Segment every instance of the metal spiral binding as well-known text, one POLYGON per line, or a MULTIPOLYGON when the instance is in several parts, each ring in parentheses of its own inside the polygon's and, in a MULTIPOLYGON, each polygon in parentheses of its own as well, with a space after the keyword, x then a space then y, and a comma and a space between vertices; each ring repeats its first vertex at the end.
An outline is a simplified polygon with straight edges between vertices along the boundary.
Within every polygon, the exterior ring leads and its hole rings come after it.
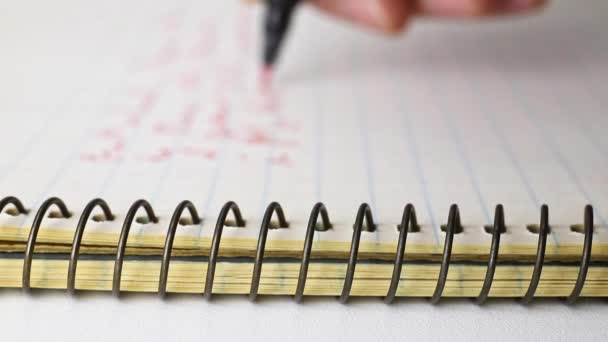
POLYGON ((584 286, 591 258, 594 224, 593 209, 590 205, 586 205, 584 212, 584 234, 585 234, 582 254, 578 277, 573 290, 567 301, 570 305, 578 300, 584 286))
POLYGON ((357 213, 354 228, 350 251, 348 260, 348 264, 344 283, 342 293, 339 299, 341 303, 346 303, 349 297, 354 277, 361 235, 362 231, 373 232, 376 228, 371 210, 371 209, 367 203, 361 204, 357 213), (365 221, 365 227, 364 224, 364 219, 365 221))
POLYGON ((263 217, 259 235, 257 249, 255 258, 251 284, 251 287, 249 296, 250 300, 255 301, 257 297, 263 262, 263 259, 268 232, 271 227, 271 221, 274 213, 276 213, 278 221, 278 228, 287 228, 289 227, 282 208, 277 202, 272 202, 267 208, 263 217))
POLYGON ((395 258, 393 272, 388 292, 384 300, 387 305, 393 302, 395 298, 401 276, 403 262, 408 232, 416 231, 418 226, 417 222, 415 209, 412 204, 407 204, 403 212, 401 223, 399 226, 399 235, 397 249, 395 254, 395 258))
POLYGON ((332 228, 332 227, 327 210, 323 203, 317 203, 313 208, 308 221, 307 230, 303 249, 302 258, 296 291, 294 298, 296 302, 299 302, 303 299, 305 286, 306 282, 312 249, 313 240, 315 231, 326 231, 332 228), (319 214, 321 216, 322 224, 321 226, 317 226, 319 217, 319 214))
POLYGON ((528 289, 526 293, 522 299, 522 303, 527 304, 532 301, 540 280, 545 257, 547 237, 550 232, 548 205, 541 205, 541 213, 538 244, 535 263, 532 275, 528 289))
POLYGON ((450 208, 448 217, 448 221, 446 229, 446 238, 445 238, 443 255, 439 274, 436 287, 434 293, 431 298, 431 303, 436 304, 438 303, 445 287, 451 259, 452 249, 454 236, 457 230, 461 230, 460 212, 457 205, 453 204, 450 208))
POLYGON ((24 260, 22 276, 22 289, 27 292, 30 290, 30 279, 34 248, 41 223, 44 218, 46 213, 51 206, 55 205, 59 210, 61 217, 65 218, 69 218, 71 214, 62 200, 56 197, 52 197, 43 202, 36 214, 33 222, 27 242, 24 256, 24 260))
POLYGON ((204 293, 207 300, 211 299, 213 291, 213 285, 217 260, 219 253, 220 243, 224 226, 226 225, 228 215, 232 210, 235 220, 235 227, 245 227, 245 222, 242 217, 241 212, 238 206, 235 202, 230 201, 223 206, 216 222, 216 226, 214 232, 210 251, 205 284, 204 293))
MULTIPOLYGON (((302 253, 300 269, 294 299, 298 302, 303 300, 315 231, 323 232, 332 228, 327 209, 323 203, 317 203, 313 208, 309 217, 302 253)), ((249 296, 252 301, 257 298, 268 231, 274 228, 289 228, 288 222, 280 203, 273 202, 267 207, 261 223, 249 296), (279 224, 273 224, 272 219, 275 214, 279 224)), ((343 304, 348 300, 354 279, 362 231, 374 232, 376 228, 370 206, 364 202, 358 209, 354 225, 343 288, 339 299, 343 304)), ((23 264, 22 289, 29 292, 32 263, 38 233, 42 222, 51 207, 58 208, 55 218, 68 218, 72 215, 61 198, 53 197, 43 202, 36 212, 26 245, 23 264)), ((401 222, 398 226, 399 235, 390 285, 384 300, 386 304, 394 302, 401 278, 408 234, 419 230, 414 206, 408 203, 403 210, 401 222)), ((115 219, 109 206, 103 199, 97 198, 88 203, 79 217, 72 244, 67 275, 67 291, 72 294, 76 291, 75 283, 78 258, 85 228, 93 211, 97 208, 102 210, 103 220, 110 221, 115 219)), ((228 202, 223 206, 217 219, 209 254, 204 294, 207 299, 211 299, 215 272, 223 229, 227 224, 228 215, 232 212, 234 219, 232 226, 246 227, 240 209, 235 202, 228 202)), ((151 204, 144 199, 133 202, 125 217, 118 242, 113 274, 112 291, 116 297, 120 294, 122 267, 130 228, 138 211, 143 208, 150 222, 159 223, 151 204)), ((200 224, 201 220, 194 205, 189 201, 182 201, 174 210, 167 232, 161 264, 158 291, 160 296, 165 296, 171 254, 176 231, 184 211, 188 209, 192 224, 200 224)), ((446 284, 451 260, 454 235, 462 230, 459 208, 453 203, 449 211, 440 269, 435 290, 429 301, 434 304, 439 302, 446 284)), ((499 250, 501 234, 506 231, 503 205, 497 205, 491 230, 492 237, 485 278, 479 294, 475 299, 475 303, 482 304, 488 299, 500 255, 499 250)), ((565 299, 568 304, 576 302, 582 293, 591 261, 594 225, 593 208, 588 204, 584 210, 584 241, 577 280, 570 295, 565 299)), ((538 245, 531 280, 521 302, 526 304, 532 301, 540 281, 546 252, 547 238, 551 231, 548 206, 542 204, 538 234, 538 245)), ((0 214, 10 205, 15 208, 14 215, 26 215, 30 213, 18 198, 11 196, 0 199, 0 214)))
POLYGON ((123 223, 117 248, 117 252, 115 261, 112 285, 112 291, 113 295, 118 297, 120 293, 122 270, 126 247, 130 228, 137 212, 141 207, 145 210, 149 221, 155 223, 159 222, 152 207, 148 201, 141 199, 132 204, 132 205, 128 211, 123 223))
POLYGON ((497 205, 495 210, 494 223, 492 229, 492 239, 486 275, 479 296, 474 300, 478 304, 482 304, 487 300, 491 287, 493 281, 498 259, 499 253, 500 238, 502 233, 506 231, 503 206, 501 205, 497 205))
POLYGON ((171 253, 175 236, 176 230, 184 210, 188 209, 192 220, 192 224, 197 225, 201 222, 201 220, 194 205, 189 201, 182 201, 175 209, 170 222, 166 237, 165 245, 162 258, 158 290, 160 296, 163 297, 166 295, 167 280, 168 276, 171 253))
POLYGON ((72 244, 72 249, 70 255, 68 270, 67 290, 71 294, 75 294, 75 285, 77 261, 86 224, 89 220, 89 216, 96 207, 100 207, 102 210, 104 215, 104 219, 110 221, 114 219, 114 217, 108 205, 104 200, 98 198, 89 202, 83 211, 79 219, 74 236, 72 244))

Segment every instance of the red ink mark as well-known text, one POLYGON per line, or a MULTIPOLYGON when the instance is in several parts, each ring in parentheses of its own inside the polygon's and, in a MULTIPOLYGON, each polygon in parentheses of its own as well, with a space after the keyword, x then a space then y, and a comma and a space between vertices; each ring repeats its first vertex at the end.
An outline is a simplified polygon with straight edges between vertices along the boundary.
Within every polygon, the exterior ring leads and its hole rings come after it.
POLYGON ((280 129, 285 130, 294 131, 298 131, 300 130, 300 126, 296 123, 292 121, 287 120, 283 118, 280 118, 277 123, 277 125, 280 129))
POLYGON ((136 127, 140 125, 141 123, 141 118, 138 116, 130 116, 127 121, 127 124, 132 127, 136 127))
POLYGON ((145 92, 136 108, 132 111, 128 113, 127 124, 132 127, 138 127, 141 123, 142 116, 148 112, 153 108, 156 103, 158 99, 158 95, 154 90, 145 92))
POLYGON ((143 159, 147 160, 145 161, 156 163, 165 161, 173 156, 173 151, 167 147, 163 147, 151 155, 143 159))
POLYGON ((123 139, 120 139, 115 141, 112 147, 113 152, 118 153, 123 151, 125 147, 125 143, 123 139))
POLYGON ((98 153, 83 153, 80 157, 81 161, 88 162, 109 162, 118 161, 120 158, 120 151, 115 151, 111 149, 105 149, 98 153))
POLYGON ((242 73, 233 65, 221 65, 219 69, 216 80, 217 89, 218 93, 222 94, 226 93, 230 93, 236 88, 242 85, 242 73))
POLYGON ((255 106, 255 110, 259 112, 264 112, 274 114, 278 113, 280 106, 278 98, 274 92, 270 92, 265 94, 260 94, 255 106))
POLYGON ((273 83, 273 69, 269 66, 264 66, 260 71, 258 84, 260 93, 267 93, 271 91, 273 83))
POLYGON ((170 38, 162 45, 150 56, 146 56, 141 58, 137 58, 134 62, 132 67, 134 72, 148 71, 151 69, 156 69, 167 66, 173 63, 178 60, 179 54, 179 50, 175 38, 170 38))
POLYGON ((177 45, 174 39, 170 39, 170 40, 166 42, 152 58, 151 65, 154 66, 165 66, 170 64, 176 60, 178 56, 178 52, 177 45))
POLYGON ((264 66, 260 71, 258 82, 258 97, 256 101, 255 109, 258 111, 274 113, 278 112, 279 108, 279 104, 278 97, 274 89, 273 82, 273 72, 272 68, 268 66, 264 66))
POLYGON ((197 88, 200 84, 200 77, 196 71, 189 71, 191 72, 182 73, 184 74, 180 75, 178 80, 178 84, 182 89, 187 90, 192 90, 197 88))
POLYGON ((249 8, 249 6, 241 6, 238 14, 237 29, 237 40, 239 44, 241 51, 249 51, 251 46, 251 33, 256 31, 251 28, 252 16, 251 16, 252 12, 249 8))
POLYGON ((180 113, 178 122, 159 122, 154 125, 154 129, 157 133, 164 134, 185 134, 191 130, 194 124, 195 119, 197 114, 199 110, 199 105, 195 103, 187 105, 185 109, 180 113))
POLYGON ((214 50, 217 44, 216 35, 216 31, 214 26, 208 24, 204 24, 201 28, 199 35, 198 40, 192 49, 191 54, 193 58, 198 59, 206 57, 210 55, 214 50))
POLYGON ((112 159, 113 154, 112 152, 114 151, 110 150, 104 150, 101 155, 102 159, 106 161, 112 159))
POLYGON ((212 128, 208 133, 207 131, 206 137, 212 139, 232 139, 232 132, 228 126, 228 119, 229 111, 228 107, 225 103, 221 103, 217 111, 210 119, 210 121, 212 128))
POLYGON ((278 156, 274 157, 271 161, 274 165, 288 167, 292 167, 293 163, 291 159, 288 155, 287 153, 282 153, 278 156))
POLYGON ((100 138, 112 140, 117 139, 122 139, 124 135, 120 128, 113 127, 111 128, 107 128, 103 129, 99 132, 99 136, 100 138))
POLYGON ((244 139, 247 144, 254 145, 264 145, 271 144, 273 140, 272 139, 267 132, 258 128, 249 128, 244 139))
POLYGON ((166 16, 163 21, 163 25, 165 30, 169 32, 173 32, 177 30, 182 27, 183 21, 183 14, 178 12, 174 12, 176 13, 171 13, 166 16))
POLYGON ((81 161, 90 162, 96 162, 98 159, 96 154, 92 153, 84 153, 80 155, 80 157, 81 161))
POLYGON ((232 133, 229 129, 225 128, 226 129, 218 129, 212 130, 206 133, 205 136, 206 139, 223 140, 230 139, 233 137, 232 133))
POLYGON ((216 113, 212 116, 211 121, 214 125, 222 126, 222 127, 226 126, 227 122, 228 112, 228 107, 225 103, 221 103, 216 113))
POLYGON ((202 158, 208 160, 214 160, 217 156, 217 154, 215 150, 205 148, 190 146, 184 148, 183 152, 186 156, 193 157, 197 157, 202 158))

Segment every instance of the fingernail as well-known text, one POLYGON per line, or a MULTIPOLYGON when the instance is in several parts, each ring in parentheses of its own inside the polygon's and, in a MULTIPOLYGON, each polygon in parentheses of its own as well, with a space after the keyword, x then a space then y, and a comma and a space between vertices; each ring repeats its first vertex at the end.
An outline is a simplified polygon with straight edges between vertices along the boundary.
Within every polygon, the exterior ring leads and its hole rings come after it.
POLYGON ((444 16, 471 16, 483 14, 488 10, 488 5, 492 1, 468 0, 455 1, 453 0, 419 0, 417 9, 420 13, 444 16))
POLYGON ((336 1, 337 11, 338 11, 349 18, 357 22, 374 27, 380 28, 384 26, 388 17, 384 7, 377 1, 363 0, 365 1, 354 0, 342 0, 336 1))
POLYGON ((504 6, 505 9, 511 11, 519 11, 533 9, 540 7, 546 2, 543 0, 510 0, 505 3, 504 6))

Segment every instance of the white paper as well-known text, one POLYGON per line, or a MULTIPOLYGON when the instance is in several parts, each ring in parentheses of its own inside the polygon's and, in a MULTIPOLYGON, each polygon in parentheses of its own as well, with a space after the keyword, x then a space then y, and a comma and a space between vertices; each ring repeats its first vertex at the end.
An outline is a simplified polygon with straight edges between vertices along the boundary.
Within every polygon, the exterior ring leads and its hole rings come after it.
MULTIPOLYGON (((120 218, 135 199, 147 198, 165 221, 182 199, 192 200, 205 220, 203 225, 180 230, 180 234, 195 235, 208 234, 222 205, 230 199, 238 203, 249 223, 258 223, 268 202, 280 201, 294 229, 276 234, 299 239, 314 203, 324 201, 337 228, 326 239, 348 240, 358 205, 367 202, 381 225, 379 231, 364 238, 371 241, 394 241, 404 204, 414 203, 425 238, 440 242, 439 226, 445 223, 451 203, 459 204, 464 226, 473 227, 472 237, 493 220, 494 205, 503 203, 509 227, 538 223, 540 204, 550 205, 552 223, 565 226, 582 222, 584 204, 593 204, 599 233, 608 229, 608 155, 607 118, 608 45, 605 37, 608 27, 602 15, 608 8, 603 1, 590 1, 587 8, 568 1, 557 1, 539 16, 474 23, 416 22, 406 37, 391 39, 368 33, 324 17, 305 5, 299 12, 270 92, 259 85, 260 7, 236 1, 152 1, 85 3, 62 1, 54 5, 18 4, 2 13, 0 40, 6 43, 0 65, 0 102, 3 155, 0 159, 0 195, 16 195, 31 209, 52 195, 61 197, 76 214, 94 197, 104 197, 120 218)), ((257 229, 250 229, 240 235, 256 237, 257 229)), ((133 233, 154 232, 146 227, 133 233)), ((27 227, 31 216, 19 223, 27 227)))

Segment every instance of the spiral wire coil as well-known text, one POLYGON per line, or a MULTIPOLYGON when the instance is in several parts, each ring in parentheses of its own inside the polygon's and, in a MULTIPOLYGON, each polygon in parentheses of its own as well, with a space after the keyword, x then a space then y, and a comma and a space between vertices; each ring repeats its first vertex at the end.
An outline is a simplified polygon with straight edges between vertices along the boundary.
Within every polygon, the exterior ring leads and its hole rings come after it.
MULTIPOLYGON (((272 201, 268 206, 262 219, 254 262, 249 298, 254 302, 258 295, 267 238, 270 229, 289 229, 289 223, 280 204, 272 201), (276 215, 278 225, 272 222, 276 215)), ((218 259, 223 229, 227 225, 243 228, 247 225, 236 202, 228 202, 222 208, 217 219, 209 253, 208 265, 205 280, 204 295, 209 301, 212 297, 215 272, 218 259), (234 221, 227 221, 230 213, 234 216, 234 221)), ((332 229, 328 211, 323 203, 317 203, 313 208, 309 217, 301 258, 301 262, 294 300, 298 302, 303 300, 312 252, 315 231, 321 233, 332 229)), ((359 208, 356 215, 347 263, 347 268, 339 301, 344 303, 348 301, 355 275, 362 232, 372 232, 377 229, 370 206, 364 202, 359 208)), ((398 226, 399 234, 390 284, 384 300, 387 305, 395 300, 402 274, 408 233, 419 231, 415 207, 408 203, 403 210, 401 222, 398 226)), ((110 221, 116 219, 108 205, 103 199, 95 198, 86 205, 79 218, 71 247, 67 278, 67 291, 73 295, 77 289, 75 285, 77 264, 85 228, 93 211, 98 208, 102 211, 102 220, 110 221)), ((57 207, 58 218, 68 218, 72 215, 61 198, 51 197, 42 203, 35 214, 25 249, 22 278, 22 289, 29 292, 33 257, 37 238, 42 222, 50 208, 57 207)), ((158 218, 149 202, 142 199, 131 204, 123 222, 116 253, 111 290, 115 296, 120 296, 122 269, 130 228, 139 210, 143 208, 149 222, 158 223, 158 218)), ((158 290, 160 296, 166 296, 169 268, 175 235, 184 211, 188 210, 191 224, 197 225, 202 222, 194 205, 189 201, 181 201, 173 212, 166 236, 161 262, 158 290)), ((503 205, 496 205, 493 224, 488 232, 492 235, 485 277, 479 295, 473 300, 478 304, 483 304, 488 299, 498 262, 501 234, 506 231, 503 205)), ((445 233, 445 238, 437 283, 429 302, 435 304, 439 302, 446 284, 451 260, 454 235, 462 231, 459 208, 455 204, 450 207, 445 233)), ((538 234, 538 242, 533 271, 526 293, 520 300, 526 305, 533 300, 540 281, 546 253, 547 237, 551 232, 548 207, 542 204, 538 234)), ((578 275, 572 292, 565 300, 570 305, 579 299, 586 280, 591 261, 594 224, 592 205, 584 207, 584 240, 578 275)), ((0 214, 9 204, 17 215, 27 215, 29 212, 18 198, 10 196, 0 200, 0 214)))

